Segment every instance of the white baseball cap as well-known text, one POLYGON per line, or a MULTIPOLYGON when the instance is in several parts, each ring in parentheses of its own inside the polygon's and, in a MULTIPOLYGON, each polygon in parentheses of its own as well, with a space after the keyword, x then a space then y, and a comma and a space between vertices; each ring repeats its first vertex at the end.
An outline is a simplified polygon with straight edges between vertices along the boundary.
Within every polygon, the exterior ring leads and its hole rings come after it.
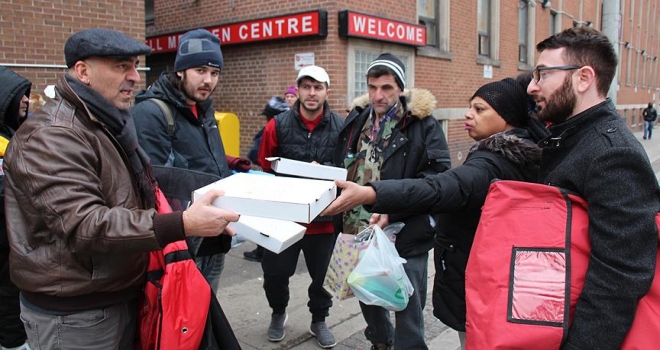
POLYGON ((307 77, 311 78, 319 82, 326 83, 329 88, 330 84, 330 80, 328 75, 326 71, 322 68, 314 65, 303 67, 300 71, 296 80, 297 84, 302 78, 307 77))

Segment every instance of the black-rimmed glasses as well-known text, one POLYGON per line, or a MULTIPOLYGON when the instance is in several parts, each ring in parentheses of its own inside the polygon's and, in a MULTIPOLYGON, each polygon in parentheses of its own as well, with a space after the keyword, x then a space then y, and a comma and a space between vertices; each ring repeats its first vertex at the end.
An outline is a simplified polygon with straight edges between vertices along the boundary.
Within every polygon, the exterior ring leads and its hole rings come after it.
POLYGON ((564 65, 560 66, 542 66, 536 67, 533 71, 532 76, 534 81, 538 84, 543 77, 541 76, 541 72, 543 71, 554 70, 561 70, 565 71, 578 69, 582 68, 581 66, 571 65, 564 65))

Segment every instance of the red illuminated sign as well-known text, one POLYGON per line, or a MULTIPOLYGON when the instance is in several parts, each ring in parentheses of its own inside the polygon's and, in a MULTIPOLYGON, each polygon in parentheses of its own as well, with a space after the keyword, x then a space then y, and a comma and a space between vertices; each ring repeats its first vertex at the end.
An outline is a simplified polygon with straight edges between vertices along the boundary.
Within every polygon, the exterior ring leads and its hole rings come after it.
MULTIPOLYGON (((327 36, 327 12, 323 10, 313 11, 268 18, 235 23, 205 28, 220 39, 222 45, 226 45, 291 38, 296 37, 315 36, 319 36, 323 37, 327 36)), ((152 48, 152 53, 159 53, 176 51, 178 46, 178 38, 185 32, 177 33, 151 37, 146 39, 146 44, 152 48)))
POLYGON ((346 10, 339 12, 339 36, 352 36, 417 46, 426 46, 426 30, 425 26, 396 21, 346 10))

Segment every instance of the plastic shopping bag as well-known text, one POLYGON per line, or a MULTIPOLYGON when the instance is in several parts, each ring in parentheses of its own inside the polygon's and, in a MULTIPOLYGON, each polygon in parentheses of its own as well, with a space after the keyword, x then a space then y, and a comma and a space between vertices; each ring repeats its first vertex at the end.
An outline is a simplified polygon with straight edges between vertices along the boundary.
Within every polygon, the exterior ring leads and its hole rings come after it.
POLYGON ((347 282, 348 276, 354 269, 358 263, 360 252, 369 247, 369 241, 359 242, 355 240, 355 235, 340 233, 335 243, 332 254, 323 285, 326 290, 339 300, 344 300, 354 296, 347 282))
POLYGON ((376 305, 392 311, 401 311, 405 308, 414 290, 410 281, 402 265, 407 261, 398 255, 395 246, 378 226, 375 226, 375 233, 368 246, 363 252, 356 267, 348 277, 347 281, 355 296, 362 302, 369 305, 376 305))

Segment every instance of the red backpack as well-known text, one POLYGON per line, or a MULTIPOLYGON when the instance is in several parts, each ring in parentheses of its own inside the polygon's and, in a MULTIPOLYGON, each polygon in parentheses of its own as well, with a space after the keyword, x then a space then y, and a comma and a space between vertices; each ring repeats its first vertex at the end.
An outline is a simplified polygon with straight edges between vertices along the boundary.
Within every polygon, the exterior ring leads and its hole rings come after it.
MULTIPOLYGON (((200 345, 204 331, 211 295, 211 288, 195 264, 190 254, 185 239, 167 245, 163 250, 150 252, 150 258, 147 273, 147 280, 139 315, 140 349, 146 350, 157 349, 198 349, 200 345)), ((171 208, 161 191, 157 188, 157 206, 159 213, 172 212, 171 208)))
MULTIPOLYGON (((581 198, 551 186, 513 181, 497 181, 490 186, 466 269, 466 337, 468 349, 559 349, 567 333, 575 306, 584 284, 590 249, 587 208, 586 202, 581 198)), ((656 268, 655 275, 650 291, 639 302, 633 324, 621 347, 623 349, 657 349, 657 337, 660 332, 660 268, 656 268)), ((660 216, 656 216, 656 222, 660 224, 660 216)))

